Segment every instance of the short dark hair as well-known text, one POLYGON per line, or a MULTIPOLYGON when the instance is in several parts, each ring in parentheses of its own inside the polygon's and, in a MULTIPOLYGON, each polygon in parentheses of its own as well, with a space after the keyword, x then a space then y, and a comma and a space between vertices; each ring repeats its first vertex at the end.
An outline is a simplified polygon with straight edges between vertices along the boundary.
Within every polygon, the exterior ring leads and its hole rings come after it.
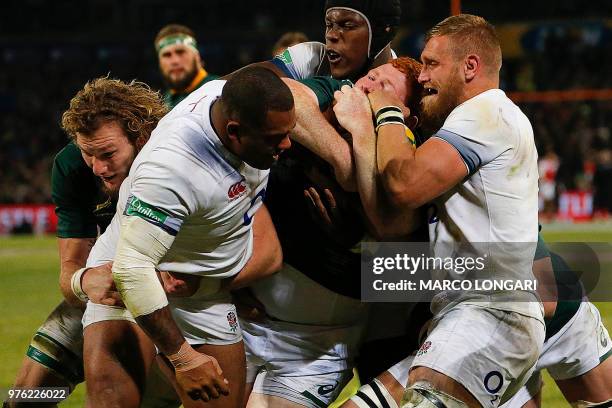
POLYGON ((195 33, 188 27, 183 25, 177 24, 169 24, 160 29, 160 30, 156 36, 154 41, 154 45, 157 46, 157 44, 161 39, 166 37, 170 35, 180 34, 184 34, 193 37, 195 40, 195 33))
POLYGON ((268 111, 288 112, 294 107, 293 96, 288 86, 271 70, 261 67, 245 67, 232 75, 223 88, 221 99, 227 116, 238 121, 243 125, 260 129, 263 125, 268 111))

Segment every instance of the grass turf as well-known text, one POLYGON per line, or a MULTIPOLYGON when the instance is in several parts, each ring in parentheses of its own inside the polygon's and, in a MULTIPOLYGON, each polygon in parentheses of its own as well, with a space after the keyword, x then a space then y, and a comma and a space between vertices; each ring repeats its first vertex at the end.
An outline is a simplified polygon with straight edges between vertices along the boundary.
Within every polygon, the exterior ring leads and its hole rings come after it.
MULTIPOLYGON (((50 311, 58 304, 62 297, 58 287, 59 264, 55 237, 12 237, 0 239, 0 273, 2 284, 0 288, 0 331, 2 338, 0 345, 0 390, 6 390, 13 382, 31 337, 35 330, 44 320, 50 311)), ((584 226, 557 226, 549 228, 545 227, 543 233, 546 240, 551 242, 558 241, 572 242, 581 241, 589 241, 612 242, 612 229, 584 226)), ((545 386, 543 392, 543 407, 569 407, 552 379, 545 373, 545 386)), ((59 406, 63 407, 80 407, 84 405, 84 387, 82 383, 69 398, 59 406)), ((612 302, 601 302, 597 304, 607 328, 612 327, 612 302)))

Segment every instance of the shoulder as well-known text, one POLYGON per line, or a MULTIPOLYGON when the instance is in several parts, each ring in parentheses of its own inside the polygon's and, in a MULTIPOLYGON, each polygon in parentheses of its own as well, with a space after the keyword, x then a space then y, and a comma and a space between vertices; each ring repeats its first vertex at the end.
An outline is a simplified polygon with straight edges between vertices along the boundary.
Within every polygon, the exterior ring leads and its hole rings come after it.
POLYGON ((88 168, 83 159, 81 153, 79 149, 73 142, 69 142, 64 148, 57 153, 54 159, 54 168, 61 169, 63 173, 68 173, 77 170, 88 169, 88 168))
POLYGON ((274 57, 272 62, 287 73, 289 77, 296 79, 300 79, 309 77, 315 75, 325 58, 325 44, 318 42, 304 42, 290 47, 282 53, 274 57))

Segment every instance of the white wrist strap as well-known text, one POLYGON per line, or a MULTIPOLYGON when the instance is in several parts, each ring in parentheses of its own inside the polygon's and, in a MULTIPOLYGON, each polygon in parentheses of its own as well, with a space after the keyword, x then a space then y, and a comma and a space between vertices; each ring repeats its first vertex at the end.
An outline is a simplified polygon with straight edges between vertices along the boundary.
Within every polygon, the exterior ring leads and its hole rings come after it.
POLYGON ((83 290, 81 284, 82 276, 88 268, 80 268, 72 275, 71 282, 71 288, 75 296, 82 301, 87 302, 89 299, 87 295, 83 290))

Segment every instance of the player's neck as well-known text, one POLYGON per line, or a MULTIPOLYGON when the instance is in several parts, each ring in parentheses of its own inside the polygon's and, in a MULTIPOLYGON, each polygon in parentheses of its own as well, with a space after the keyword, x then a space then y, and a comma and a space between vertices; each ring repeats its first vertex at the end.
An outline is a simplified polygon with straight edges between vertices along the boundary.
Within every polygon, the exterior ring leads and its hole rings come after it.
POLYGON ((211 122, 213 128, 222 143, 227 149, 231 151, 229 137, 227 131, 227 126, 228 120, 224 112, 222 100, 218 99, 212 103, 210 112, 211 122))
POLYGON ((460 103, 462 103, 482 93, 492 89, 499 89, 499 80, 495 78, 489 77, 481 77, 474 81, 464 88, 463 94, 460 103))

